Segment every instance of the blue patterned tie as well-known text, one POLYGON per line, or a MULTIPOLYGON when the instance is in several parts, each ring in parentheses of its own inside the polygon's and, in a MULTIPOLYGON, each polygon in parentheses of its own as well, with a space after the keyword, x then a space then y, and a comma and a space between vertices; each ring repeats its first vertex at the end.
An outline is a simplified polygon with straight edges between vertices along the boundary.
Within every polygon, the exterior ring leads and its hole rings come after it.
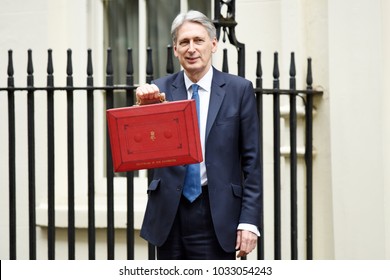
MULTIPOLYGON (((191 202, 192 202, 200 195, 202 191, 201 189, 200 170, 200 164, 198 163, 196 164, 191 164, 187 165, 187 169, 186 174, 183 191, 183 195, 191 202)), ((196 105, 198 120, 199 125, 200 125, 199 110, 199 98, 198 91, 199 85, 195 84, 192 85, 193 92, 192 97, 195 101, 196 105)))

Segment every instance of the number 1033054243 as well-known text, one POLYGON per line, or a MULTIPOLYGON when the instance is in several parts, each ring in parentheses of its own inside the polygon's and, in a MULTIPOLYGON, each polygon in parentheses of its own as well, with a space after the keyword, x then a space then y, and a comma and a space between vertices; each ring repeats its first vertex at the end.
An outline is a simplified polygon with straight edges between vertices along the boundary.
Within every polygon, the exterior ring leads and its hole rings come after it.
POLYGON ((223 266, 219 267, 213 267, 212 271, 213 275, 239 275, 243 276, 248 275, 268 276, 272 275, 272 267, 259 267, 253 266, 255 267, 239 266, 236 267, 232 266, 221 267, 223 266))

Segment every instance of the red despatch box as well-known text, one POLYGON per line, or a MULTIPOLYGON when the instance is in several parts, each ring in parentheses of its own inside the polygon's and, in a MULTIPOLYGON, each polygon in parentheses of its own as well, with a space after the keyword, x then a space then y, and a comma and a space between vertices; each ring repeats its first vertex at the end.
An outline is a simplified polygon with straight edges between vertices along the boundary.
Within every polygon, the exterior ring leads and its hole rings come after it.
POLYGON ((134 170, 155 168, 201 162, 203 160, 199 132, 195 101, 193 100, 185 100, 171 102, 122 108, 110 109, 106 112, 113 161, 114 171, 119 172, 134 170))

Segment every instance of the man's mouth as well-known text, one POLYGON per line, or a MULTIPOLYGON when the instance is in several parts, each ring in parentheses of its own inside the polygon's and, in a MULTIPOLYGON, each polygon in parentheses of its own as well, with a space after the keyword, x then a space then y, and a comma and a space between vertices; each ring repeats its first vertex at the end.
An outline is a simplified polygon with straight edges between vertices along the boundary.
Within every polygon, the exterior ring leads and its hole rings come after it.
POLYGON ((187 61, 189 61, 191 63, 196 62, 198 59, 198 57, 187 57, 187 61))

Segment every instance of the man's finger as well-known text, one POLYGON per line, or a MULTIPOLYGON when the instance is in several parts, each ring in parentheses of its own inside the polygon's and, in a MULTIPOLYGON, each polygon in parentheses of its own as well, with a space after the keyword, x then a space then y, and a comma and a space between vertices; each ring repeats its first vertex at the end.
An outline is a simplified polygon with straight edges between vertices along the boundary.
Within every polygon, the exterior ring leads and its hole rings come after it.
POLYGON ((237 231, 236 244, 235 249, 238 250, 240 249, 241 243, 241 231, 237 231))

